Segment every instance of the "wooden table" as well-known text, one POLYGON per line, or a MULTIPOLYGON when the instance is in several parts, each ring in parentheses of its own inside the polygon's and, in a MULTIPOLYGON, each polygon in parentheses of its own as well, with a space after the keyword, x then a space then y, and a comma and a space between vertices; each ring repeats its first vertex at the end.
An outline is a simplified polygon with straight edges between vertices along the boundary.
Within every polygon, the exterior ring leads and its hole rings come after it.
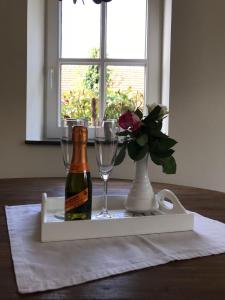
MULTIPOLYGON (((53 291, 23 295, 18 294, 10 251, 10 247, 5 215, 4 209, 4 205, 15 205, 39 203, 42 192, 47 192, 49 196, 62 196, 64 193, 64 179, 60 178, 45 178, 39 179, 0 179, 0 299, 4 300, 13 299, 41 299, 45 300, 52 299, 85 299, 89 300, 94 299, 155 299, 153 300, 162 299, 184 299, 193 300, 210 299, 214 300, 225 299, 225 254, 187 260, 171 262, 167 264, 115 276, 80 285, 53 291)), ((194 188, 163 184, 153 184, 155 192, 165 187, 173 190, 186 208, 202 214, 202 215, 216 219, 225 223, 225 194, 218 192, 194 188)), ((112 193, 118 192, 118 188, 123 192, 128 192, 131 183, 127 181, 111 181, 109 191, 112 193)), ((94 194, 100 193, 102 187, 100 181, 95 181, 94 188, 94 194)))

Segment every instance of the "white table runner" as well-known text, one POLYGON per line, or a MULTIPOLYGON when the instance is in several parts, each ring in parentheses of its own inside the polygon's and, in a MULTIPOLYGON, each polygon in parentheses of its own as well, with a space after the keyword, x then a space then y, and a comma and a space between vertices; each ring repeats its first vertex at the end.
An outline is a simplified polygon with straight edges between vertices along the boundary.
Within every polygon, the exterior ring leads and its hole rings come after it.
POLYGON ((41 208, 39 204, 32 205, 12 206, 6 206, 6 212, 12 255, 19 293, 28 293, 53 289, 74 285, 101 278, 125 272, 162 264, 175 260, 188 259, 196 257, 222 253, 225 252, 225 224, 202 216, 195 213, 195 218, 194 231, 145 235, 84 240, 44 243, 40 243, 40 212, 41 208))

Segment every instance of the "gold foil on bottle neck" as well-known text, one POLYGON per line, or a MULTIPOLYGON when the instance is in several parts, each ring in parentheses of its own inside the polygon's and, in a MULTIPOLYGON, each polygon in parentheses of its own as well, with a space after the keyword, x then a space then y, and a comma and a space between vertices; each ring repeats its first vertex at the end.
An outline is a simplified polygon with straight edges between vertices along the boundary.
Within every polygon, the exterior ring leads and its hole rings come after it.
POLYGON ((86 148, 88 136, 88 131, 86 127, 82 126, 74 126, 72 130, 72 131, 73 153, 70 168, 70 173, 82 173, 85 171, 89 171, 89 167, 87 159, 87 146, 86 148))
POLYGON ((88 139, 88 131, 86 127, 82 126, 74 126, 72 132, 72 141, 75 143, 81 143, 86 144, 88 139))

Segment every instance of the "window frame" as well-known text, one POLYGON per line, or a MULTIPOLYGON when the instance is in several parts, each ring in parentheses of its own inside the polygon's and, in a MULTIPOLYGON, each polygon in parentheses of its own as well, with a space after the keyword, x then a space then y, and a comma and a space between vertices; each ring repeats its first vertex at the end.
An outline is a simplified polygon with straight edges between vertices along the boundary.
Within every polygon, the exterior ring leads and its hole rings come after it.
POLYGON ((46 59, 45 102, 45 138, 58 138, 60 135, 60 125, 58 121, 60 118, 60 100, 58 96, 60 93, 60 65, 65 64, 88 65, 99 64, 100 68, 100 74, 104 74, 103 76, 100 76, 100 88, 99 92, 100 102, 100 117, 103 113, 105 104, 105 73, 104 71, 108 65, 119 66, 141 66, 145 67, 144 98, 144 107, 153 102, 160 102, 162 92, 161 73, 161 62, 162 48, 160 43, 162 42, 163 10, 163 0, 146 0, 146 24, 145 59, 116 59, 106 58, 106 19, 107 3, 101 3, 101 12, 100 57, 95 59, 77 58, 60 58, 60 40, 61 40, 59 27, 61 23, 61 2, 54 0, 48 0, 46 4, 46 48, 45 55, 46 59), (154 29, 158 27, 156 31, 154 29))

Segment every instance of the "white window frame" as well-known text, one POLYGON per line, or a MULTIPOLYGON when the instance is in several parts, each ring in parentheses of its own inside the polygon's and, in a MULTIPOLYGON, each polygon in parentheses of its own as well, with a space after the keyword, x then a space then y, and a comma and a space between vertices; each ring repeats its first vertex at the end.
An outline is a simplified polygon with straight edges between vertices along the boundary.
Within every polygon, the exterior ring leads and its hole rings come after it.
MULTIPOLYGON (((58 121, 60 118, 60 100, 58 95, 60 95, 60 64, 90 65, 97 64, 100 66, 100 74, 106 74, 102 71, 106 69, 107 65, 120 66, 141 66, 145 67, 145 89, 144 96, 145 104, 150 104, 154 102, 161 103, 162 87, 162 54, 166 52, 162 50, 162 45, 163 21, 163 17, 165 8, 164 1, 172 3, 172 0, 147 0, 146 33, 146 46, 144 59, 112 59, 106 58, 106 19, 107 3, 101 3, 101 13, 100 58, 92 59, 60 58, 60 32, 59 27, 61 23, 61 3, 57 0, 47 0, 46 5, 46 52, 46 74, 45 97, 46 101, 45 114, 45 138, 58 138, 60 135, 60 125, 58 121)), ((103 116, 105 101, 105 76, 100 76, 100 116, 103 116)))

